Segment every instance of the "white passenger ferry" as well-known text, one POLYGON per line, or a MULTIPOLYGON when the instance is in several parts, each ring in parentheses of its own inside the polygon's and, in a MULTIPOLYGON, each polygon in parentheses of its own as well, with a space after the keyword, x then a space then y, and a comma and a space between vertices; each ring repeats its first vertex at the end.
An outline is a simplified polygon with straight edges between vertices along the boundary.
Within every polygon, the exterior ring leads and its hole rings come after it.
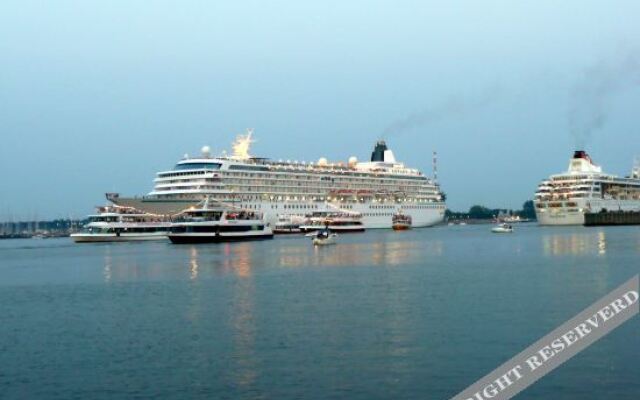
POLYGON ((320 158, 317 162, 277 161, 249 155, 252 132, 248 131, 247 135, 240 135, 233 144, 233 155, 212 156, 209 147, 203 147, 201 156, 195 158, 186 156, 176 164, 173 169, 157 173, 154 190, 142 197, 126 198, 114 193, 107 194, 107 198, 116 204, 159 214, 175 214, 201 201, 207 196, 217 201, 229 203, 239 207, 263 212, 267 220, 274 226, 281 217, 294 216, 302 217, 311 212, 324 209, 329 206, 360 213, 365 228, 391 228, 392 215, 401 209, 413 218, 413 227, 424 227, 438 224, 443 220, 446 208, 443 194, 435 181, 416 169, 407 167, 396 159, 384 141, 378 141, 369 161, 360 162, 353 156, 346 162, 330 162, 325 158, 320 158))
POLYGON ((212 204, 207 197, 199 206, 186 210, 175 219, 168 236, 172 243, 178 244, 201 243, 211 243, 237 241, 272 239, 274 234, 271 227, 264 220, 262 212, 251 210, 246 210, 224 204, 212 204))
POLYGON ((610 211, 640 211, 640 165, 636 162, 631 174, 626 177, 620 177, 602 172, 602 168, 594 163, 585 151, 576 151, 569 164, 568 171, 564 173, 553 175, 539 184, 534 200, 537 219, 540 225, 584 225, 584 214, 588 212, 595 213, 605 210, 610 211))
POLYGON ((328 229, 329 231, 337 233, 352 232, 364 232, 365 229, 361 214, 356 212, 348 212, 337 210, 315 211, 307 215, 307 218, 304 224, 300 226, 300 230, 306 233, 328 229))
POLYGON ((80 232, 69 235, 75 243, 98 242, 114 242, 135 241, 166 240, 171 224, 166 217, 143 213, 128 207, 111 206, 97 207, 97 213, 88 216, 89 221, 80 232))

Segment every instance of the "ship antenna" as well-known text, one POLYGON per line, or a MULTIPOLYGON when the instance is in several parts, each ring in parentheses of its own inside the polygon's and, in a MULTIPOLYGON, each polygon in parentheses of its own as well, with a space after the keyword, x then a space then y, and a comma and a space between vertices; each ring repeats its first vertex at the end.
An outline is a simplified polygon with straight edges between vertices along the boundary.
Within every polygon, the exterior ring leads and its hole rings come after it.
POLYGON ((437 152, 435 151, 433 151, 433 163, 432 167, 433 171, 433 179, 436 184, 438 179, 437 174, 438 172, 437 167, 437 152))

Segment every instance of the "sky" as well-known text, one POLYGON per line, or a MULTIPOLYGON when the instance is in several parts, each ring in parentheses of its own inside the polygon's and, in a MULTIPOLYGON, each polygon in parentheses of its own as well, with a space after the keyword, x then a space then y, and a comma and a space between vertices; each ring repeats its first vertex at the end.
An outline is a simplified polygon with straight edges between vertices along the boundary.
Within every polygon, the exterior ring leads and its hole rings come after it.
POLYGON ((0 219, 82 217, 104 202, 105 191, 137 196, 150 192, 156 171, 170 169, 185 153, 196 154, 203 145, 210 145, 215 154, 228 149, 233 138, 247 128, 255 128, 253 154, 278 159, 314 161, 323 156, 333 160, 368 159, 376 140, 384 138, 398 159, 431 175, 431 152, 439 152, 438 177, 452 210, 465 210, 475 204, 516 209, 533 196, 540 179, 565 170, 573 149, 583 146, 606 171, 628 175, 635 155, 640 155, 640 30, 638 1, 292 1, 21 1, 5 0, 0 3, 0 219))

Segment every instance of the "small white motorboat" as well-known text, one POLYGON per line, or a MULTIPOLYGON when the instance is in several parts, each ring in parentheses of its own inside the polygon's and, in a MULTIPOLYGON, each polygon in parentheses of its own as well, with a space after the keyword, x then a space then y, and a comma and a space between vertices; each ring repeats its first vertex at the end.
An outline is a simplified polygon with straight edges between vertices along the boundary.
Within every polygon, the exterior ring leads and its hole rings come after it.
POLYGON ((336 243, 336 237, 339 236, 335 233, 331 233, 329 230, 325 229, 317 232, 312 239, 313 246, 331 245, 336 243))
POLYGON ((513 232, 513 228, 510 224, 502 223, 492 228, 491 231, 494 233, 511 233, 513 232))

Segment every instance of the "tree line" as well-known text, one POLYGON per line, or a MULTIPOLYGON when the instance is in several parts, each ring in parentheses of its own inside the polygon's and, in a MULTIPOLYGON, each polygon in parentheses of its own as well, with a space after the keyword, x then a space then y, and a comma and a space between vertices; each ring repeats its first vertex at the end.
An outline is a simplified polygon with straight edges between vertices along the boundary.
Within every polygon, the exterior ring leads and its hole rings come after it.
POLYGON ((534 208, 534 204, 532 200, 527 200, 523 205, 521 209, 517 210, 496 208, 490 208, 480 205, 473 205, 468 212, 460 212, 448 210, 446 212, 447 219, 492 219, 500 215, 509 214, 523 218, 535 220, 536 218, 534 208))

